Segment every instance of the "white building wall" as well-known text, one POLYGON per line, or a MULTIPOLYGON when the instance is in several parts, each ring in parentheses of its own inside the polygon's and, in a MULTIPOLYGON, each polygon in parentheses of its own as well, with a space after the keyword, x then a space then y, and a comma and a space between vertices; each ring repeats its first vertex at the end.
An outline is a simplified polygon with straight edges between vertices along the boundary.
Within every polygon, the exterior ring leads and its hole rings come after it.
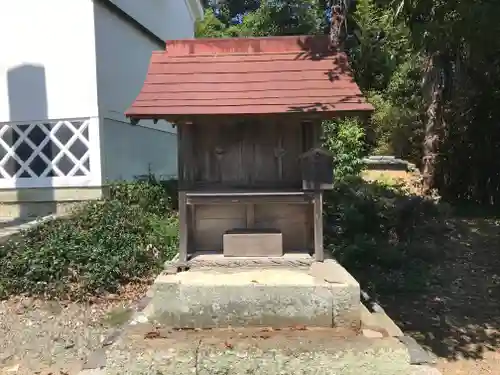
MULTIPOLYGON (((116 180, 131 179, 137 176, 152 173, 163 178, 176 176, 177 160, 177 151, 175 130, 167 123, 161 121, 157 123, 143 121, 134 127, 124 115, 125 110, 130 106, 140 91, 145 79, 152 51, 165 49, 164 42, 156 41, 99 2, 95 2, 94 9, 95 23, 99 110, 103 119, 100 133, 103 182, 108 182, 116 180)), ((144 22, 144 26, 162 35, 162 39, 183 38, 192 38, 194 34, 194 24, 183 0, 145 0, 140 2, 129 0, 112 0, 115 4, 120 5, 124 11, 138 20, 144 22)))
POLYGON ((0 60, 0 122, 68 118, 92 116, 98 116, 96 88, 93 17, 93 3, 88 0, 1 0, 0 5, 0 45, 1 49, 0 60))
POLYGON ((156 124, 143 122, 137 127, 131 126, 123 114, 141 89, 147 70, 152 50, 165 49, 163 40, 193 37, 195 15, 201 15, 202 10, 198 0, 2 0, 0 4, 0 47, 2 52, 0 56, 0 189, 68 187, 99 187, 102 183, 118 179, 128 179, 150 172, 166 177, 176 174, 176 150, 175 129, 165 122, 156 124), (104 6, 107 1, 115 4, 162 40, 156 41, 104 6))
POLYGON ((109 0, 113 3, 118 6, 125 12, 145 26, 162 40, 187 38, 192 37, 193 31, 192 26, 197 18, 201 17, 203 13, 203 9, 199 0, 143 0, 139 1, 135 0, 109 0))
POLYGON ((98 115, 95 44, 92 0, 2 0, 0 4, 0 110, 0 188, 44 187, 57 186, 100 186, 100 165, 98 148, 98 115), (51 162, 55 167, 45 168, 51 162), (80 161, 83 169, 76 166, 80 161), (73 155, 70 148, 79 156, 73 155))

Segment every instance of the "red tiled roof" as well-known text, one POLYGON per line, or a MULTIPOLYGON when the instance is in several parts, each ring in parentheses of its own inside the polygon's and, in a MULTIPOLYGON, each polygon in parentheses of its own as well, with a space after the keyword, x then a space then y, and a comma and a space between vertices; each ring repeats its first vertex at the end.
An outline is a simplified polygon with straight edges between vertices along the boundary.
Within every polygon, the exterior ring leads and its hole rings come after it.
POLYGON ((142 91, 125 115, 134 118, 158 118, 173 119, 179 116, 263 114, 270 114, 313 111, 331 115, 336 112, 370 111, 374 108, 367 103, 353 79, 344 54, 329 52, 327 36, 291 37, 207 39, 182 40, 167 42, 166 52, 153 52, 148 73, 142 91))

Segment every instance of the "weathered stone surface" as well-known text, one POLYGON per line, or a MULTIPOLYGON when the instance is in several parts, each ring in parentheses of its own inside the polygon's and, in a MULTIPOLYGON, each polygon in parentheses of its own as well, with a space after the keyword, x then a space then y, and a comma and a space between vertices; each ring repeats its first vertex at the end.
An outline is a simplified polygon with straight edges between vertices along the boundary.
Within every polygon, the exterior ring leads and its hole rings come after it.
POLYGON ((326 281, 330 283, 337 283, 349 285, 355 287, 359 289, 359 284, 356 279, 353 278, 344 267, 343 267, 336 261, 332 259, 325 259, 325 262, 314 262, 310 268, 309 273, 313 276, 326 281))
POLYGON ((86 369, 79 372, 78 375, 106 375, 107 373, 106 369, 102 368, 104 369, 86 369))
POLYGON ((246 231, 240 231, 234 230, 223 235, 223 252, 225 257, 278 257, 283 256, 283 244, 282 233, 278 231, 266 231, 262 232, 246 231))
POLYGON ((329 327, 333 326, 356 328, 360 327, 360 316, 359 289, 355 285, 321 282, 306 271, 286 269, 236 270, 237 271, 219 270, 188 271, 174 275, 160 275, 154 283, 154 296, 151 306, 144 310, 151 320, 156 320, 162 323, 176 327, 195 327, 204 328, 234 326, 257 326, 286 327, 298 324, 309 326, 329 327))
POLYGON ((381 331, 386 333, 386 336, 397 337, 404 335, 400 328, 385 313, 371 312, 361 303, 361 327, 364 328, 372 329, 376 328, 377 331, 381 331))
POLYGON ((358 282, 337 262, 333 259, 327 259, 323 262, 316 262, 311 265, 309 272, 318 282, 324 282, 333 285, 341 286, 335 296, 333 304, 334 326, 350 327, 353 329, 359 329, 361 326, 361 315, 360 310, 361 306, 360 297, 360 287, 358 282))
POLYGON ((440 371, 436 368, 430 366, 424 365, 413 365, 415 366, 411 366, 411 371, 410 369, 409 375, 442 375, 440 371))
POLYGON ((381 327, 387 331, 389 335, 390 336, 395 337, 399 337, 405 335, 402 331, 394 322, 389 316, 384 313, 380 313, 376 312, 372 314, 376 325, 381 327))
POLYGON ((381 332, 370 329, 364 328, 366 329, 362 329, 362 333, 364 337, 371 338, 383 338, 384 336, 381 332))
POLYGON ((301 269, 308 270, 312 263, 314 263, 314 258, 306 253, 284 253, 283 256, 275 257, 268 256, 264 257, 226 257, 222 254, 203 254, 195 253, 193 257, 188 261, 189 269, 194 270, 202 268, 223 269, 233 268, 238 269, 257 268, 259 269, 273 267, 301 269))
POLYGON ((165 339, 122 342, 108 352, 107 374, 113 375, 134 374, 204 374, 208 375, 227 374, 242 375, 246 374, 261 375, 295 374, 376 375, 412 375, 407 349, 397 340, 388 338, 372 340, 361 337, 343 338, 316 338, 313 332, 304 332, 296 337, 274 337, 264 340, 237 338, 225 341, 218 337, 202 339, 165 339))
POLYGON ((436 364, 436 359, 432 355, 418 344, 412 337, 408 336, 401 336, 397 338, 407 347, 410 357, 410 364, 415 365, 436 364))
POLYGON ((100 348, 96 350, 87 358, 82 368, 83 370, 87 370, 100 369, 106 367, 106 362, 107 362, 105 350, 102 348, 100 348))

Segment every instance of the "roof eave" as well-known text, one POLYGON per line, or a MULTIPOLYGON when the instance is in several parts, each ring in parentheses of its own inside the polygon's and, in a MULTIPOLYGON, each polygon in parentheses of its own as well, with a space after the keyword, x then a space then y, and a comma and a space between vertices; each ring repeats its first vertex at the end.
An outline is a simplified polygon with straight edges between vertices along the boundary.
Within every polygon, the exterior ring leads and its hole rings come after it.
POLYGON ((311 120, 326 120, 347 117, 357 117, 365 119, 370 118, 373 112, 373 108, 371 109, 336 111, 306 111, 302 112, 298 111, 294 111, 277 113, 264 113, 230 114, 226 113, 214 114, 205 114, 201 113, 197 114, 171 114, 141 114, 140 112, 128 111, 125 113, 126 117, 130 119, 132 123, 137 123, 141 120, 165 120, 172 123, 193 122, 202 119, 213 119, 222 118, 229 119, 245 117, 261 118, 266 117, 270 118, 283 117, 291 117, 300 118, 304 121, 311 120))

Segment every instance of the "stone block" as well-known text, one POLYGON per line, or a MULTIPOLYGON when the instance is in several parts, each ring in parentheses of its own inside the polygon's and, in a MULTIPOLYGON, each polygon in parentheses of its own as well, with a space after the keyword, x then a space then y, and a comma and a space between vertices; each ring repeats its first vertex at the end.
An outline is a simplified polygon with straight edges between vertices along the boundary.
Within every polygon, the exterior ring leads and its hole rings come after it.
POLYGON ((329 327, 358 328, 360 324, 360 315, 359 292, 342 283, 320 282, 305 271, 293 269, 241 269, 230 271, 205 270, 182 272, 176 275, 162 275, 155 281, 152 305, 147 311, 152 320, 167 325, 182 328, 248 327, 253 326, 287 327, 298 325, 321 327, 329 327))
POLYGON ((283 245, 282 232, 275 230, 253 230, 244 229, 240 230, 233 230, 226 232, 223 236, 223 252, 225 257, 278 257, 283 256, 283 245))

